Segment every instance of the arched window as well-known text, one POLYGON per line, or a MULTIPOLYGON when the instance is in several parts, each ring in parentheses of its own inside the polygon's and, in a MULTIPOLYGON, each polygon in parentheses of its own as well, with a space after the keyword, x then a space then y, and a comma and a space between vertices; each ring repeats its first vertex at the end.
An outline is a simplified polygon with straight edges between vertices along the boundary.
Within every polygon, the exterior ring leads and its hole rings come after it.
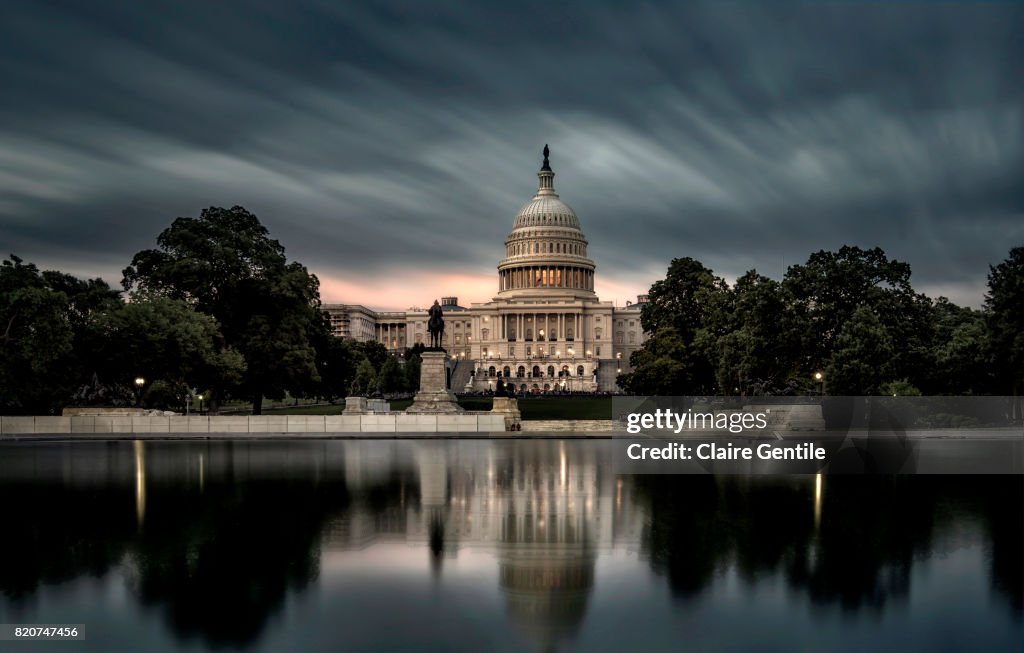
POLYGON ((554 366, 549 365, 547 368, 547 374, 549 377, 553 377, 555 372, 554 366))
POLYGON ((583 377, 584 373, 584 366, 582 365, 578 365, 577 368, 577 376, 583 377))
POLYGON ((504 366, 503 369, 503 376, 507 378, 511 376, 511 371, 509 366, 504 366))
POLYGON ((520 365, 517 369, 517 377, 521 377, 520 378, 525 376, 525 367, 520 365))
POLYGON ((496 374, 496 369, 493 365, 488 368, 488 376, 493 378, 496 374))
POLYGON ((539 366, 535 365, 532 369, 532 376, 535 377, 540 377, 541 375, 541 370, 539 366))

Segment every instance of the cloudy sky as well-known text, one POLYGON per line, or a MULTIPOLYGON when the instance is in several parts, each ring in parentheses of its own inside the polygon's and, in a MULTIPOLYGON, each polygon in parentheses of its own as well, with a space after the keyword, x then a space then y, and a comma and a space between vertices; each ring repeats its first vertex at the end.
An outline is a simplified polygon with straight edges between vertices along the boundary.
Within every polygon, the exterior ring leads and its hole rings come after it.
POLYGON ((661 3, 519 2, 513 11, 497 3, 217 2, 177 0, 170 2, 0 2, 0 249, 47 267, 119 283, 122 268, 177 216, 197 215, 203 206, 240 204, 257 214, 288 252, 321 277, 323 299, 390 309, 429 304, 438 295, 456 294, 463 304, 490 299, 496 289, 496 267, 516 212, 534 193, 542 145, 550 143, 557 192, 579 215, 598 269, 597 288, 602 298, 624 303, 662 276, 672 257, 693 256, 730 280, 752 267, 774 278, 812 252, 846 245, 877 246, 912 265, 917 289, 977 307, 982 300, 988 267, 1024 241, 1024 3, 720 2, 668 8, 661 3))

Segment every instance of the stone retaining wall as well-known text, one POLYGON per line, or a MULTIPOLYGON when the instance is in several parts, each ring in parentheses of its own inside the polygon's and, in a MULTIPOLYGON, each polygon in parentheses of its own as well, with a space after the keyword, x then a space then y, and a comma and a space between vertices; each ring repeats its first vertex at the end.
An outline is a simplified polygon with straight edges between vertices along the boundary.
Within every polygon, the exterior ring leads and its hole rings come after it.
POLYGON ((358 433, 373 432, 387 433, 476 432, 505 432, 504 415, 491 413, 433 414, 412 415, 399 412, 386 414, 345 415, 213 416, 80 416, 58 417, 34 416, 0 416, 0 435, 32 434, 119 433, 358 433))

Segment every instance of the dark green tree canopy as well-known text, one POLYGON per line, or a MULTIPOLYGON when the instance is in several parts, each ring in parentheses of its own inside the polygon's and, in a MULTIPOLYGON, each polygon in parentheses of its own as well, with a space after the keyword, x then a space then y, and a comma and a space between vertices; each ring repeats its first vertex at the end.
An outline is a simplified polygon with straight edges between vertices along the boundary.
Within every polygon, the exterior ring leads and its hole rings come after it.
POLYGON ((997 353, 995 358, 1005 387, 1010 388, 1015 396, 1019 395, 1024 379, 1024 246, 1012 248, 1007 259, 990 269, 988 277, 988 290, 985 301, 988 328, 992 346, 997 353))
POLYGON ((123 287, 133 293, 144 292, 182 300, 217 320, 225 346, 235 349, 245 358, 246 371, 238 384, 215 387, 215 395, 232 392, 252 397, 255 413, 259 414, 263 396, 280 397, 289 389, 301 394, 319 380, 313 332, 328 328, 320 311, 318 279, 299 263, 286 261, 284 249, 268 232, 255 216, 238 205, 229 209, 214 207, 203 210, 199 218, 178 218, 157 238, 158 248, 139 252, 124 272, 123 287))
POLYGON ((0 265, 0 413, 50 413, 60 403, 60 395, 66 395, 69 389, 63 386, 66 377, 62 373, 63 364, 71 353, 74 335, 66 311, 68 298, 65 293, 49 286, 46 279, 34 265, 12 255, 0 265))
POLYGON ((641 324, 645 331, 653 333, 664 327, 673 327, 682 338, 689 340, 694 337, 698 329, 705 326, 712 311, 711 304, 715 295, 723 292, 726 288, 726 283, 695 259, 687 257, 672 260, 665 279, 657 281, 650 287, 648 301, 641 310, 641 324))

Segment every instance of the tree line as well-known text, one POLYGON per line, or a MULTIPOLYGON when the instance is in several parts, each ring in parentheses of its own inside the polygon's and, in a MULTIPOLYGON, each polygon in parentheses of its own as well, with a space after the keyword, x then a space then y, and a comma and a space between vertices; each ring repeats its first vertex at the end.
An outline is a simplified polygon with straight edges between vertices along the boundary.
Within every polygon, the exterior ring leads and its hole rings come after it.
MULTIPOLYGON (((260 414, 263 398, 304 397, 332 400, 346 395, 355 384, 364 392, 408 392, 418 387, 420 346, 406 351, 402 365, 380 343, 359 343, 334 337, 320 303, 318 279, 301 264, 287 259, 283 248, 252 213, 239 206, 204 209, 198 218, 180 217, 158 236, 155 248, 138 252, 123 273, 121 291, 100 279, 82 280, 58 271, 43 271, 13 255, 0 266, 0 414, 55 414, 67 405, 143 405, 179 409, 193 389, 203 393, 213 413, 225 399, 251 400, 254 414, 260 414)), ((805 264, 791 266, 780 282, 751 271, 730 285, 692 257, 672 260, 665 278, 653 284, 640 318, 649 339, 631 357, 632 371, 619 376, 619 386, 629 393, 649 395, 780 395, 825 392, 838 395, 909 394, 1019 394, 1024 378, 1024 247, 1015 247, 1006 260, 990 268, 983 310, 960 307, 943 298, 931 299, 911 288, 909 264, 889 259, 882 250, 847 247, 812 254, 805 264)))
POLYGON ((1024 377, 1024 246, 1011 249, 1008 259, 990 268, 983 310, 957 306, 943 297, 934 300, 912 289, 909 264, 888 258, 883 250, 845 246, 836 251, 817 251, 803 264, 790 266, 780 282, 751 270, 730 285, 692 257, 672 260, 665 278, 654 283, 641 310, 641 324, 650 337, 631 357, 632 371, 618 377, 620 388, 637 395, 785 395, 825 393, 835 395, 1019 395, 1024 377))
POLYGON ((58 271, 43 271, 13 255, 0 266, 0 414, 55 414, 68 405, 132 405, 139 402, 152 407, 180 409, 193 389, 204 394, 213 413, 226 398, 252 401, 254 414, 260 414, 263 398, 281 399, 285 396, 332 399, 346 395, 356 378, 364 390, 376 388, 378 379, 390 392, 418 384, 417 352, 409 352, 414 364, 399 366, 380 343, 358 343, 334 337, 320 303, 318 279, 299 263, 287 260, 284 249, 252 213, 237 205, 229 209, 214 207, 203 210, 198 218, 180 217, 159 235, 156 248, 138 252, 123 273, 122 290, 116 290, 101 279, 82 280, 58 271), (136 378, 145 380, 137 389, 136 378))

